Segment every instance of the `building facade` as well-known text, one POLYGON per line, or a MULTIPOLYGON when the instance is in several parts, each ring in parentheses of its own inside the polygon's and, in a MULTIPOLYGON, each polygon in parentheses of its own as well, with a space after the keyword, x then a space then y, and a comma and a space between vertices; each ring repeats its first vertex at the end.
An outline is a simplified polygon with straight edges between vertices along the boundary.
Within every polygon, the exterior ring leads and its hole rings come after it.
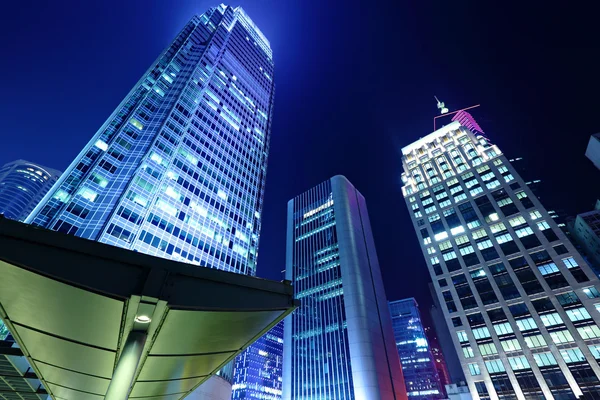
POLYGON ((283 338, 283 322, 281 322, 268 333, 262 337, 256 342, 245 352, 236 359, 235 373, 234 377, 232 399, 253 399, 276 400, 281 399, 282 395, 283 338))
POLYGON ((476 399, 552 399, 597 398, 600 391, 600 344, 599 281, 497 146, 454 121, 448 125, 403 148, 403 193, 440 303, 472 395, 476 399))
POLYGON ((409 399, 427 400, 444 398, 443 387, 440 381, 435 360, 421 318, 417 303, 414 298, 388 302, 396 344, 407 392, 409 399))
MULTIPOLYGON (((31 224, 152 255, 211 268, 255 276, 256 271, 274 94, 274 66, 269 42, 242 8, 220 5, 192 18, 174 40, 150 67, 76 158, 53 188, 26 220, 31 224)), ((232 374, 225 369, 224 376, 232 374)))
POLYGON ((291 200, 288 204, 286 278, 294 283, 295 297, 303 303, 284 323, 284 335, 283 398, 287 400, 345 400, 406 399, 405 389, 393 336, 391 322, 364 198, 345 177, 335 176, 291 200))
POLYGON ((600 266, 600 200, 596 200, 595 210, 577 215, 576 219, 569 225, 572 240, 576 242, 586 259, 596 267, 596 271, 600 266))
POLYGON ((587 146, 585 155, 594 165, 594 166, 600 170, 600 132, 595 134, 591 136, 587 146))
POLYGON ((0 170, 0 215, 4 215, 7 218, 22 221, 29 215, 34 208, 42 199, 61 175, 60 171, 48 168, 23 160, 17 160, 6 164, 0 170))
POLYGON ((433 303, 430 309, 430 314, 434 329, 438 340, 439 348, 442 354, 448 375, 448 382, 444 384, 457 384, 466 382, 462 367, 446 322, 445 316, 432 282, 429 286, 433 301, 433 303))

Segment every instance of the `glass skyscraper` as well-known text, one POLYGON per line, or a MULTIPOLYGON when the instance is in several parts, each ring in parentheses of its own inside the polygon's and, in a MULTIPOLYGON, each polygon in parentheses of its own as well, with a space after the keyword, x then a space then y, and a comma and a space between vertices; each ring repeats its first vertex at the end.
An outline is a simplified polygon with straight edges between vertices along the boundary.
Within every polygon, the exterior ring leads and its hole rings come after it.
POLYGON ((421 318, 417 303, 414 298, 388 302, 389 306, 396 345, 399 356, 408 396, 411 399, 425 400, 432 399, 444 399, 443 389, 437 372, 437 368, 421 318))
POLYGON ((23 160, 17 160, 6 164, 0 168, 0 215, 4 215, 7 218, 23 221, 46 194, 61 175, 60 171, 48 168, 23 160))
POLYGON ((283 355, 283 322, 280 322, 266 334, 257 341, 246 351, 236 359, 235 373, 233 385, 233 392, 232 399, 254 399, 277 400, 282 398, 282 377, 283 355))
POLYGON ((485 138, 455 121, 401 149, 403 156, 403 192, 440 303, 472 395, 476 399, 600 399, 600 312, 599 281, 498 147, 485 138))
POLYGON ((26 220, 31 224, 152 255, 212 268, 255 276, 258 250, 274 96, 274 66, 269 42, 241 7, 236 8, 220 5, 192 18, 174 40, 151 66, 84 148, 52 189, 26 220))
POLYGON ((395 346, 391 322, 364 197, 342 176, 335 176, 293 199, 288 203, 286 279, 293 281, 295 297, 301 301, 301 305, 284 323, 284 336, 283 399, 288 400, 372 400, 407 399, 399 361, 395 346))

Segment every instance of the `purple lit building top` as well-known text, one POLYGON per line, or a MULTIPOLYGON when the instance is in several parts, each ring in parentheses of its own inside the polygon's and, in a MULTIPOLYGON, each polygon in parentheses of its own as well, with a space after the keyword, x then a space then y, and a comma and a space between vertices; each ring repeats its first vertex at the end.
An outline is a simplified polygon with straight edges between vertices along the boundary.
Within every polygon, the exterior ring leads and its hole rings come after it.
POLYGON ((474 133, 484 134, 484 132, 476 121, 471 114, 463 110, 456 112, 456 114, 452 117, 452 121, 457 121, 463 126, 470 130, 474 133))

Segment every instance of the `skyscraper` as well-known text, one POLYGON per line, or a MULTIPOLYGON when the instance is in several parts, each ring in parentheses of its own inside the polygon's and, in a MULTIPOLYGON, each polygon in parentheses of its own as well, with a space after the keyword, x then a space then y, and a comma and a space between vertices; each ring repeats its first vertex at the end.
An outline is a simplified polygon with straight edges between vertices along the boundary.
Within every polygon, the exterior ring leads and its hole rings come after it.
POLYGON ((236 359, 235 373, 233 385, 232 399, 252 399, 277 400, 282 398, 282 377, 283 355, 283 322, 281 322, 262 337, 236 359))
POLYGON ((576 245, 579 245, 583 255, 589 263, 593 264, 596 268, 600 267, 600 200, 597 199, 594 210, 577 215, 576 219, 569 225, 572 240, 574 241, 576 245))
POLYGON ((258 250, 274 96, 274 66, 269 42, 241 7, 236 8, 220 5, 192 18, 174 40, 150 67, 67 169, 64 174, 27 219, 32 224, 152 255, 243 274, 255 275, 258 250))
POLYGON ((17 160, 6 164, 0 170, 0 215, 4 215, 7 218, 23 221, 46 194, 57 180, 62 172, 48 168, 23 160, 17 160))
POLYGON ((421 318, 417 302, 413 297, 389 302, 389 307, 397 350, 400 360, 407 393, 409 399, 427 400, 444 398, 443 387, 437 372, 437 368, 421 318))
POLYGON ((393 336, 391 322, 364 197, 342 176, 335 176, 291 200, 288 204, 286 279, 293 282, 296 297, 303 303, 284 324, 284 348, 283 399, 373 400, 406 399, 405 389, 393 336))
POLYGON ((482 399, 597 398, 600 388, 600 368, 596 360, 600 358, 600 315, 596 307, 600 296, 598 280, 497 146, 456 121, 403 148, 403 193, 440 302, 473 397, 482 399))
POLYGON ((591 161, 592 161, 595 166, 600 170, 600 133, 595 134, 591 136, 587 146, 585 156, 591 161))

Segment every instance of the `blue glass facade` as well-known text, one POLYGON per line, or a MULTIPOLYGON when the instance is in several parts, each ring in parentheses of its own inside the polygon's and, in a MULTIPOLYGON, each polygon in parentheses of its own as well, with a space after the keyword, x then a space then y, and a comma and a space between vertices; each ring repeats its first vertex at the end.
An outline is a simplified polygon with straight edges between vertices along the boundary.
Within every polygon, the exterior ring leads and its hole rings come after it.
POLYGON ((341 400, 402 399, 406 398, 389 315, 364 198, 345 177, 337 176, 292 199, 288 204, 288 222, 286 278, 293 282, 296 297, 303 303, 284 323, 284 349, 283 398, 287 400, 312 399, 324 399, 341 400))
POLYGON ((41 166, 24 160, 17 160, 6 164, 0 168, 0 215, 4 215, 7 218, 23 221, 46 194, 57 180, 61 173, 59 171, 41 166))
MULTIPOLYGON (((255 275, 260 233, 274 94, 274 66, 269 42, 242 8, 221 5, 191 19, 175 39, 157 59, 80 153, 56 185, 26 220, 32 224, 156 256, 237 273, 255 275)), ((223 376, 232 375, 225 367, 223 376)))
POLYGON ((241 8, 220 6, 192 19, 145 74, 71 165, 53 190, 27 219, 33 224, 149 254, 239 273, 255 275, 270 130, 270 116, 273 103, 273 64, 268 42, 241 8))
POLYGON ((410 399, 424 400, 429 399, 440 399, 444 398, 442 387, 438 374, 434 358, 422 323, 417 301, 413 298, 390 302, 389 306, 397 349, 402 367, 407 393, 410 399))
POLYGON ((266 334, 256 342, 236 359, 235 372, 233 387, 232 399, 250 399, 277 400, 281 399, 282 391, 283 340, 283 322, 280 322, 266 334))

